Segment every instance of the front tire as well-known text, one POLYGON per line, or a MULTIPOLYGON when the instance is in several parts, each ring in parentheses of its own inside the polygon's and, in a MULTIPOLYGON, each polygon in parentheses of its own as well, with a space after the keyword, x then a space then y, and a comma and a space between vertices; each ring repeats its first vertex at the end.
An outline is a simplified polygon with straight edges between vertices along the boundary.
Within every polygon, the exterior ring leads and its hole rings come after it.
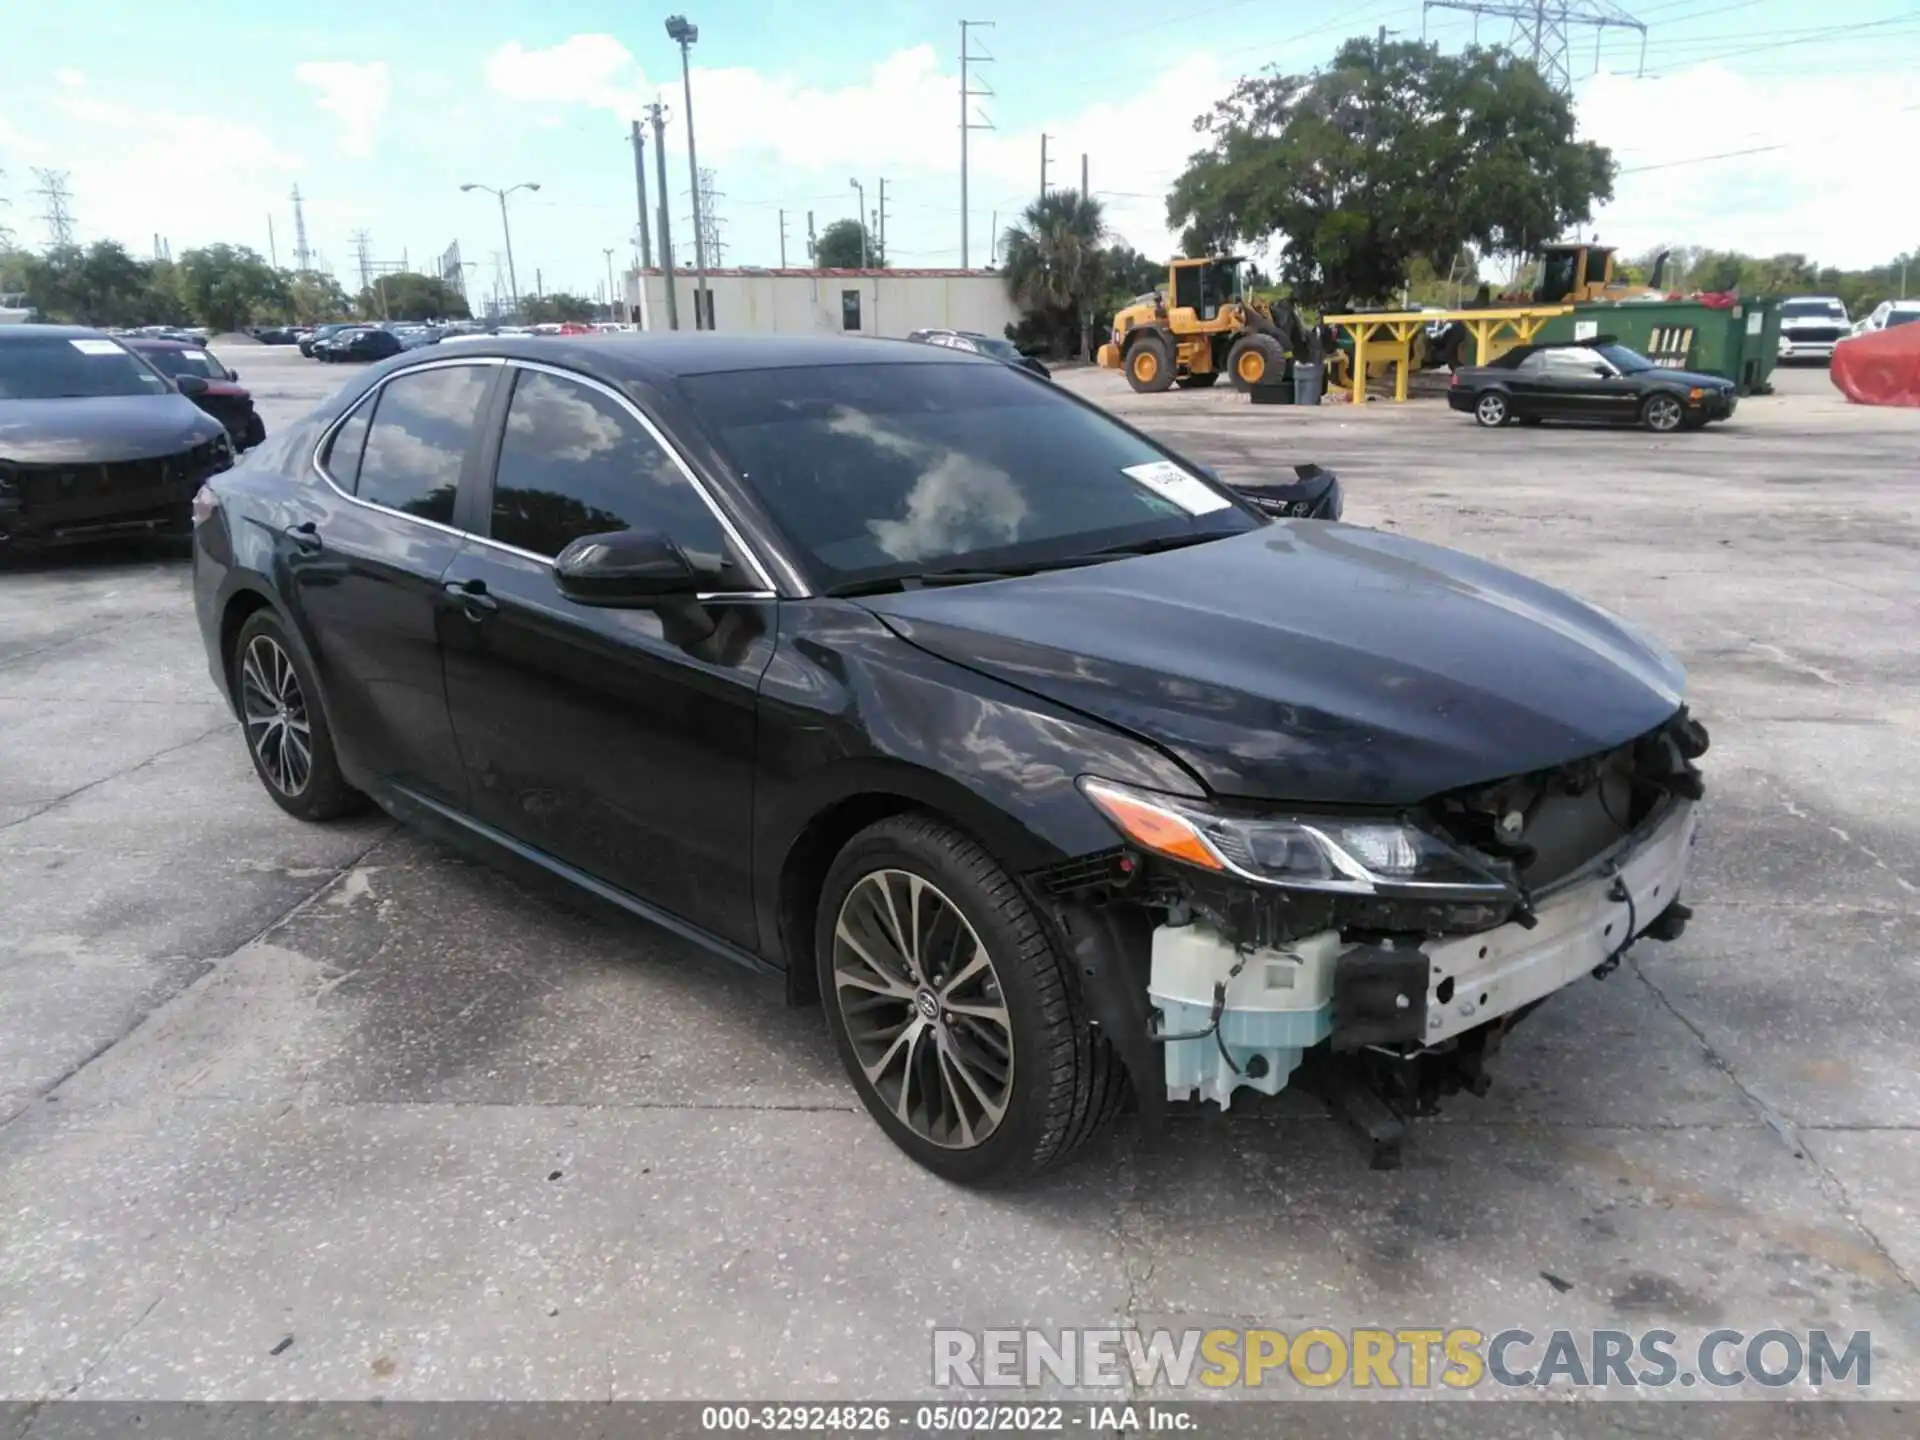
POLYGON ((1278 342, 1265 334, 1244 334, 1235 340, 1228 353, 1227 370, 1234 388, 1243 394, 1263 386, 1277 384, 1285 378, 1286 354, 1278 342))
POLYGON ((1171 346, 1154 334, 1142 335, 1128 351, 1124 363, 1129 384, 1137 393, 1160 393, 1171 387, 1175 378, 1175 369, 1171 346))
POLYGON ((241 717, 249 755, 268 795, 288 814, 313 822, 333 820, 362 808, 365 800, 342 776, 317 682, 275 614, 262 608, 242 625, 229 656, 229 680, 241 717))
POLYGON ((1647 429, 1656 433, 1671 433, 1681 428, 1685 419, 1685 409, 1678 397, 1665 393, 1655 393, 1643 401, 1640 412, 1641 424, 1647 429))
POLYGON ((820 988, 836 1048, 863 1103, 889 1137, 916 1162, 949 1180, 977 1185, 1023 1180, 1061 1161, 1109 1125, 1124 1091, 1124 1071, 1108 1043, 1088 1023, 1070 967, 1018 885, 975 841, 934 816, 908 813, 882 821, 857 834, 837 857, 823 884, 816 921, 815 949, 820 988))
POLYGON ((1506 424, 1511 417, 1511 409, 1507 396, 1497 391, 1486 391, 1476 398, 1474 410, 1475 419, 1482 427, 1497 428, 1506 424))

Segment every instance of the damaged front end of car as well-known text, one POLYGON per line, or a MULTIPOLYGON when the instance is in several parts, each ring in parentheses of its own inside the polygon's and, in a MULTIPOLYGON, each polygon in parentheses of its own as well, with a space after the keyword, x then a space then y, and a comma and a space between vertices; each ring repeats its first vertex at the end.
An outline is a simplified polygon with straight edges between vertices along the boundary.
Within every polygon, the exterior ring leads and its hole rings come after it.
POLYGON ((1406 1116, 1431 1113, 1447 1093, 1487 1089, 1486 1061, 1514 1022, 1581 975, 1606 976, 1637 937, 1677 938, 1691 913, 1680 897, 1704 786, 1696 761, 1709 744, 1704 728, 1682 708, 1661 725, 1623 745, 1549 769, 1464 788, 1397 811, 1291 811, 1162 795, 1084 776, 1080 789, 1117 830, 1120 845, 1030 877, 1051 905, 1077 969, 1091 1017, 1122 1055, 1150 1121, 1171 1101, 1208 1100, 1225 1108, 1242 1087, 1272 1095, 1293 1082, 1321 1096, 1364 1136, 1376 1167, 1397 1164, 1406 1116))

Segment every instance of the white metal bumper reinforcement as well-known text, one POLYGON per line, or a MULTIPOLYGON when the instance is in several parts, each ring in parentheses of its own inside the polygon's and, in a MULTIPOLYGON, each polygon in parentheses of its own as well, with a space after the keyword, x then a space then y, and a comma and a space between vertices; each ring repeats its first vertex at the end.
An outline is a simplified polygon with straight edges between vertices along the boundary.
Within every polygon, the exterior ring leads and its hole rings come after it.
POLYGON ((1539 999, 1594 970, 1649 924, 1680 895, 1696 830, 1695 806, 1683 800, 1653 833, 1618 861, 1618 871, 1598 874, 1538 902, 1533 929, 1512 923, 1490 931, 1424 946, 1430 961, 1426 1043, 1432 1045, 1539 999), (1611 900, 1617 878, 1631 900, 1611 900))

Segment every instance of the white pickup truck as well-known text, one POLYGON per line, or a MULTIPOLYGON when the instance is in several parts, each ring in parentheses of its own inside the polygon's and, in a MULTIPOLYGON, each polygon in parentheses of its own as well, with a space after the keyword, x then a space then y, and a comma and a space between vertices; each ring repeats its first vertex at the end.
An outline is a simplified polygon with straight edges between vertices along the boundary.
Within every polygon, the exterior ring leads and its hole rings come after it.
POLYGON ((1830 359, 1835 345, 1849 333, 1850 323, 1846 307, 1837 297, 1797 296, 1782 301, 1779 311, 1780 319, 1778 357, 1780 361, 1808 359, 1830 359))
POLYGON ((0 293, 0 324, 23 323, 32 323, 37 317, 37 313, 28 303, 26 295, 17 293, 0 293))

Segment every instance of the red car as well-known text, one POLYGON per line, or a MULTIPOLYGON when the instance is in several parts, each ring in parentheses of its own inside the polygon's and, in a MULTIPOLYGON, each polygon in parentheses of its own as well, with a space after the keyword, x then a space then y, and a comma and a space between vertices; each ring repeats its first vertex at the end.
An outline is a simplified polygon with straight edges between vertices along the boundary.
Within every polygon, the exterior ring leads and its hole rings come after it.
POLYGON ((199 344, 138 336, 123 336, 120 342, 173 382, 178 389, 225 426, 238 452, 260 444, 265 437, 264 423, 256 410, 249 390, 238 384, 238 373, 231 370, 199 344))

